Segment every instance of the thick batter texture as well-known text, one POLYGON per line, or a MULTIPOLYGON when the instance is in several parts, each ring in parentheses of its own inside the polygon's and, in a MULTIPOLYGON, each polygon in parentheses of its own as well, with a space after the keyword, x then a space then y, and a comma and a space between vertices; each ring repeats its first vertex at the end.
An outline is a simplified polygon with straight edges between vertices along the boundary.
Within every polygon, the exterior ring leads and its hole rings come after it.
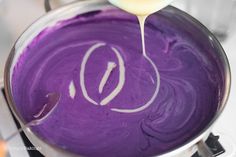
POLYGON ((40 111, 45 103, 45 97, 50 93, 60 93, 61 97, 57 107, 45 121, 40 125, 33 127, 33 131, 40 137, 50 143, 59 147, 83 156, 96 157, 135 157, 152 156, 160 154, 175 148, 197 135, 211 121, 217 110, 218 104, 221 98, 221 89, 223 81, 220 69, 211 49, 206 46, 200 32, 191 31, 191 25, 184 25, 184 21, 175 24, 172 13, 163 11, 148 18, 145 27, 146 52, 147 56, 143 56, 141 42, 139 25, 136 17, 118 10, 107 10, 88 13, 60 22, 56 25, 46 29, 37 36, 25 49, 14 69, 12 81, 12 88, 15 103, 23 118, 28 122, 34 119, 34 115, 40 111))

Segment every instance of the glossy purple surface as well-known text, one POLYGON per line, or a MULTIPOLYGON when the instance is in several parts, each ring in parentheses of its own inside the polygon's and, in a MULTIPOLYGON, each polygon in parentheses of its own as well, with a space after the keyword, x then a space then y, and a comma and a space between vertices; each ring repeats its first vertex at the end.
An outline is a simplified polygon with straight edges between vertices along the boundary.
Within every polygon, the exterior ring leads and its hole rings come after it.
POLYGON ((136 17, 117 10, 111 10, 81 15, 74 18, 59 22, 57 26, 46 29, 32 41, 25 50, 14 69, 12 84, 14 100, 19 111, 26 121, 33 120, 33 115, 40 111, 45 102, 45 97, 48 93, 57 92, 61 94, 61 98, 57 107, 49 117, 40 125, 33 128, 36 134, 50 143, 62 148, 84 156, 99 157, 132 157, 151 156, 163 153, 180 145, 196 135, 211 121, 215 114, 221 97, 221 89, 223 85, 222 73, 211 46, 202 32, 183 19, 178 19, 171 12, 163 11, 148 18, 145 29, 146 47, 147 54, 154 62, 160 72, 160 89, 158 95, 150 106, 144 110, 136 113, 120 113, 109 110, 113 108, 133 109, 149 100, 153 93, 157 82, 153 68, 142 55, 140 31, 136 17), (85 99, 81 91, 80 80, 81 63, 86 51, 93 45, 100 42, 107 44, 95 50, 88 60, 85 71, 85 85, 90 96, 98 103, 114 90, 118 82, 119 68, 114 68, 101 94, 97 90, 106 68, 108 60, 118 64, 117 58, 110 48, 115 47, 120 53, 124 61, 126 70, 125 83, 121 91, 111 102, 104 106, 94 105, 85 99), (71 98, 69 94, 69 84, 73 80, 76 90, 75 99, 71 98))

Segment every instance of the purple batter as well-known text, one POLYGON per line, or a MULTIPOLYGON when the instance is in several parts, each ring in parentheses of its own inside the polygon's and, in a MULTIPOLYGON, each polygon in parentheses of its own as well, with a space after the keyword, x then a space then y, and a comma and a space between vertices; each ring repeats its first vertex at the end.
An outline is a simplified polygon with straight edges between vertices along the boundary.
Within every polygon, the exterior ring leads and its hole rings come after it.
MULTIPOLYGON (((146 22, 145 31, 146 48, 147 54, 155 64, 160 74, 160 86, 158 94, 150 106, 138 112, 130 113, 122 113, 111 110, 112 108, 127 109, 139 108, 151 99, 158 83, 154 68, 142 54, 140 31, 137 19, 133 16, 118 10, 102 11, 78 16, 72 19, 60 22, 57 26, 46 29, 26 48, 15 67, 13 77, 13 94, 18 110, 26 121, 32 120, 34 115, 42 109, 46 94, 57 91, 61 96, 58 106, 48 118, 40 125, 33 128, 36 134, 50 143, 59 147, 84 156, 99 157, 128 157, 151 156, 161 154, 182 144, 199 133, 212 119, 216 111, 222 83, 221 73, 218 64, 212 54, 211 49, 207 49, 189 30, 191 26, 183 27, 173 22, 171 13, 162 11, 156 15, 150 16, 146 22), (119 65, 119 59, 112 49, 116 49, 120 54, 124 62, 125 72, 125 81, 123 87, 113 99, 104 106, 99 103, 117 88, 119 81, 120 74, 119 65), (81 68, 84 57, 90 48, 99 43, 104 44, 93 51, 87 61, 84 73, 84 82, 87 94, 97 105, 92 103, 84 96, 81 86, 81 68), (99 92, 99 86, 104 75, 107 70, 108 62, 113 62, 116 66, 112 68, 104 85, 102 92, 99 92), (69 88, 73 89, 71 94, 69 88)), ((200 37, 200 32, 195 36, 200 37)))

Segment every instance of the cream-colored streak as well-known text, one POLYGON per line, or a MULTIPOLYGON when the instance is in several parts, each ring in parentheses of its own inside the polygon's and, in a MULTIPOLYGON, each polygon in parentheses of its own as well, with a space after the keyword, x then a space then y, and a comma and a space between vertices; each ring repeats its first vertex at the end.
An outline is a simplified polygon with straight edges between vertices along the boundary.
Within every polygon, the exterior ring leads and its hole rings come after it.
POLYGON ((69 85, 69 93, 71 98, 74 99, 76 94, 76 90, 75 85, 73 80, 72 80, 69 85))
POLYGON ((152 76, 151 75, 149 76, 151 81, 152 81, 153 84, 155 84, 155 82, 152 76))
POLYGON ((140 27, 141 36, 142 44, 142 52, 144 56, 148 56, 146 55, 145 40, 145 30, 144 32, 145 21, 147 17, 148 16, 137 16, 138 18, 139 23, 140 27))
POLYGON ((107 70, 106 70, 105 74, 104 74, 99 86, 99 93, 101 94, 103 91, 103 89, 110 75, 110 74, 115 67, 116 67, 116 63, 112 62, 108 62, 107 66, 107 70))
POLYGON ((109 94, 111 95, 109 95, 100 102, 101 105, 105 105, 111 101, 111 100, 117 96, 122 89, 124 85, 125 81, 125 69, 124 62, 122 58, 122 57, 119 52, 116 48, 112 47, 111 49, 113 50, 116 55, 118 59, 119 67, 119 80, 118 84, 114 90, 113 89, 112 93, 109 94))
POLYGON ((36 118, 39 118, 46 108, 47 106, 47 104, 45 104, 41 110, 40 109, 39 113, 38 113, 32 117, 36 118))
POLYGON ((95 50, 100 47, 105 45, 105 43, 98 43, 89 48, 87 52, 86 52, 84 57, 83 58, 81 65, 80 74, 80 84, 83 95, 88 101, 95 105, 98 105, 98 103, 91 98, 89 96, 86 89, 85 84, 85 77, 84 79, 85 73, 85 67, 88 60, 88 59, 93 52, 95 50))
MULTIPOLYGON (((39 119, 38 119, 43 113, 46 109, 46 108, 48 105, 49 104, 45 104, 41 110, 39 111, 40 112, 33 116, 33 117, 37 119, 35 120, 39 122, 45 120, 54 110, 57 106, 58 105, 54 105, 52 109, 48 112, 47 113, 46 115, 42 115, 44 116, 42 117, 39 119)), ((50 98, 51 96, 55 94, 56 93, 48 93, 46 96, 46 98, 50 98)), ((58 104, 58 102, 55 103, 58 104)))
POLYGON ((140 105, 141 107, 134 109, 124 109, 112 108, 111 110, 116 112, 127 113, 132 113, 139 112, 145 109, 151 105, 157 96, 159 91, 160 83, 160 76, 157 68, 155 64, 148 56, 144 56, 150 63, 154 69, 156 76, 157 80, 156 81, 156 87, 154 93, 151 98, 146 104, 142 105, 140 105))

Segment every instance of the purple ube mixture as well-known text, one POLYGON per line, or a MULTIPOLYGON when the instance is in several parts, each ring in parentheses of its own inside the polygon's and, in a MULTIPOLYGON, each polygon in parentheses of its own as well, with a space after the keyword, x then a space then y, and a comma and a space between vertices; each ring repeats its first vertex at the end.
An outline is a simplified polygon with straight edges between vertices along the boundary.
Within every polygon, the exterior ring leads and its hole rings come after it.
POLYGON ((140 31, 136 17, 118 10, 111 10, 81 15, 65 21, 61 21, 57 26, 46 29, 27 46, 15 67, 12 81, 14 98, 18 110, 26 121, 31 121, 34 115, 42 109, 46 95, 51 92, 59 92, 61 96, 58 106, 53 112, 41 125, 33 127, 34 132, 40 137, 50 143, 67 150, 84 156, 99 157, 128 157, 151 156, 160 154, 177 147, 196 135, 211 121, 217 110, 221 89, 223 82, 220 69, 211 49, 202 43, 201 32, 191 31, 191 25, 176 24, 171 13, 163 11, 148 18, 145 29, 146 48, 147 54, 154 62, 160 72, 160 90, 155 100, 149 107, 142 111, 134 113, 120 113, 111 111, 111 108, 132 109, 136 108, 148 101, 154 92, 157 81, 153 68, 142 55, 140 31), (89 96, 98 103, 116 88, 119 76, 119 70, 118 66, 113 69, 105 85, 102 94, 98 92, 100 82, 107 68, 107 64, 110 60, 118 65, 118 59, 110 48, 115 47, 120 53, 124 61, 125 69, 125 83, 119 94, 110 102, 104 106, 91 104, 82 94, 80 83, 81 62, 86 52, 93 45, 100 42, 107 44, 95 50, 88 60, 85 70, 85 85, 89 96), (69 95, 69 85, 73 80, 76 91, 74 99, 69 95))

